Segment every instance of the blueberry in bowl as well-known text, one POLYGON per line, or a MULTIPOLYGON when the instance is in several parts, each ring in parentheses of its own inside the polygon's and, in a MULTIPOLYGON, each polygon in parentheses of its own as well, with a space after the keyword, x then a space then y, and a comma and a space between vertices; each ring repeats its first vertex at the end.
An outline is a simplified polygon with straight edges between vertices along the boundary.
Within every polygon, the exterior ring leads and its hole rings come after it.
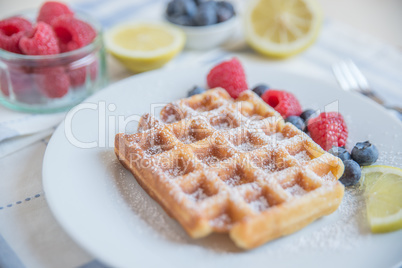
POLYGON ((203 0, 171 0, 167 5, 165 13, 165 19, 170 23, 182 29, 185 33, 187 37, 186 47, 192 49, 209 49, 220 45, 226 41, 231 36, 235 29, 236 14, 234 6, 229 2, 225 1, 203 0))
POLYGON ((197 12, 197 6, 195 2, 196 1, 182 0, 174 0, 170 2, 169 2, 166 9, 166 16, 169 21, 175 24, 186 26, 191 26, 193 23, 193 19, 195 15, 197 12))

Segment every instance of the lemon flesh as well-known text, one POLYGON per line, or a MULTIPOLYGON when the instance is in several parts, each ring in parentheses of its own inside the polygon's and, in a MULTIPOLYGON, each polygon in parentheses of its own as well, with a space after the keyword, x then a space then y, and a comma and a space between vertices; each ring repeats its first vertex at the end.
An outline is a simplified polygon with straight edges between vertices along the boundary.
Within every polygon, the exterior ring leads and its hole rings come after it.
POLYGON ((185 42, 185 34, 179 29, 169 25, 161 23, 130 23, 116 26, 105 33, 105 44, 108 51, 111 54, 132 71, 137 72, 142 72, 160 68, 174 57, 183 49, 185 42))
POLYGON ((252 0, 246 12, 245 23, 246 40, 255 50, 265 55, 275 57, 288 57, 296 54, 304 50, 314 43, 319 33, 322 20, 322 14, 320 9, 315 0, 252 0))
POLYGON ((382 166, 378 165, 374 166, 363 167, 362 172, 363 186, 365 193, 367 211, 367 215, 372 232, 376 233, 380 233, 394 231, 402 228, 402 169, 388 166, 382 166))

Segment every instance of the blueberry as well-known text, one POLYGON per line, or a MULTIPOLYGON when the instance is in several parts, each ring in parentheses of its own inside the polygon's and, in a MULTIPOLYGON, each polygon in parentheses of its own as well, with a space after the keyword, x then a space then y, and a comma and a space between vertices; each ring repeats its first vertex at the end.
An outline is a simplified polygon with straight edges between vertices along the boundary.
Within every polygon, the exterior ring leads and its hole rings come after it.
POLYGON ((339 157, 342 161, 349 160, 351 159, 351 155, 350 154, 345 148, 341 147, 339 147, 333 146, 328 152, 335 156, 339 157))
POLYGON ((218 22, 222 22, 227 20, 234 16, 235 13, 233 5, 231 3, 223 1, 219 1, 218 3, 217 1, 217 14, 218 22))
POLYGON ((376 162, 378 158, 379 154, 379 153, 375 145, 371 144, 368 140, 364 142, 360 142, 356 143, 356 144, 352 150, 351 155, 353 160, 355 160, 359 165, 364 166, 370 165, 376 162))
POLYGON ((297 127, 299 129, 303 131, 303 130, 305 126, 303 121, 300 117, 296 116, 290 116, 286 118, 285 121, 290 123, 297 127))
POLYGON ((198 86, 194 86, 188 93, 187 96, 190 97, 197 94, 201 94, 207 91, 206 90, 206 89, 202 87, 198 86))
POLYGON ((175 2, 177 1, 172 1, 168 3, 166 10, 166 15, 169 17, 174 16, 178 13, 180 12, 176 10, 178 9, 177 8, 175 2))
POLYGON ((345 160, 344 163, 344 168, 345 166, 344 172, 339 181, 345 185, 346 186, 351 186, 356 184, 359 182, 361 175, 361 171, 360 167, 358 163, 352 160, 345 160))
POLYGON ((257 95, 261 97, 265 92, 265 90, 266 92, 269 88, 270 87, 264 84, 260 84, 258 85, 252 89, 253 92, 257 94, 257 95))
POLYGON ((201 4, 206 2, 208 0, 194 0, 194 2, 195 2, 197 6, 201 5, 201 4))
POLYGON ((194 17, 197 12, 197 6, 194 0, 174 0, 170 2, 169 2, 167 6, 166 13, 168 17, 177 17, 185 15, 185 16, 189 16, 190 18, 194 17))
POLYGON ((218 22, 216 8, 216 2, 214 1, 210 1, 202 3, 201 3, 196 14, 194 18, 194 21, 196 26, 205 26, 215 24, 218 22))
POLYGON ((306 123, 306 120, 310 118, 315 112, 315 111, 311 109, 309 109, 305 110, 300 116, 306 123))
POLYGON ((182 16, 176 16, 168 17, 167 19, 171 22, 178 25, 187 26, 191 26, 193 25, 193 21, 189 16, 185 15, 180 15, 182 16))

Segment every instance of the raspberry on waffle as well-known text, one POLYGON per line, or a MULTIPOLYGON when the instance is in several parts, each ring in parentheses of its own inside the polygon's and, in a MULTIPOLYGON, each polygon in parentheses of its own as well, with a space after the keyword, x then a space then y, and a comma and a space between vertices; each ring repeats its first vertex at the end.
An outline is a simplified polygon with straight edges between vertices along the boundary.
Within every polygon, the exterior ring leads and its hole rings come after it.
POLYGON ((285 124, 281 116, 251 91, 242 92, 236 100, 232 99, 225 90, 218 88, 167 105, 161 110, 160 120, 148 114, 144 115, 139 123, 139 133, 133 134, 117 133, 115 141, 115 153, 123 165, 132 172, 138 182, 154 200, 158 202, 170 216, 174 217, 193 238, 203 237, 213 232, 228 232, 233 241, 241 248, 248 249, 256 247, 270 240, 295 232, 318 218, 331 213, 337 209, 343 197, 344 187, 338 180, 343 172, 344 166, 338 158, 324 151, 305 134, 289 123, 285 124))

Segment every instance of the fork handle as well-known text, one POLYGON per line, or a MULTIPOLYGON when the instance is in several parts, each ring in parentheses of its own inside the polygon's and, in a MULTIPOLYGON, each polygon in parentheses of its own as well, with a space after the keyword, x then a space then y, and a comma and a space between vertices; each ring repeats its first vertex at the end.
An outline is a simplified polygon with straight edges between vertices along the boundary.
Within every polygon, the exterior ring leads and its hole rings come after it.
POLYGON ((382 99, 376 94, 372 91, 362 91, 361 93, 374 101, 388 109, 391 109, 396 111, 401 114, 402 114, 402 107, 394 106, 385 105, 385 103, 383 99, 382 99))
POLYGON ((381 105, 385 105, 383 104, 385 103, 383 99, 382 99, 376 94, 372 91, 361 91, 361 93, 367 97, 368 97, 374 101, 381 105))

